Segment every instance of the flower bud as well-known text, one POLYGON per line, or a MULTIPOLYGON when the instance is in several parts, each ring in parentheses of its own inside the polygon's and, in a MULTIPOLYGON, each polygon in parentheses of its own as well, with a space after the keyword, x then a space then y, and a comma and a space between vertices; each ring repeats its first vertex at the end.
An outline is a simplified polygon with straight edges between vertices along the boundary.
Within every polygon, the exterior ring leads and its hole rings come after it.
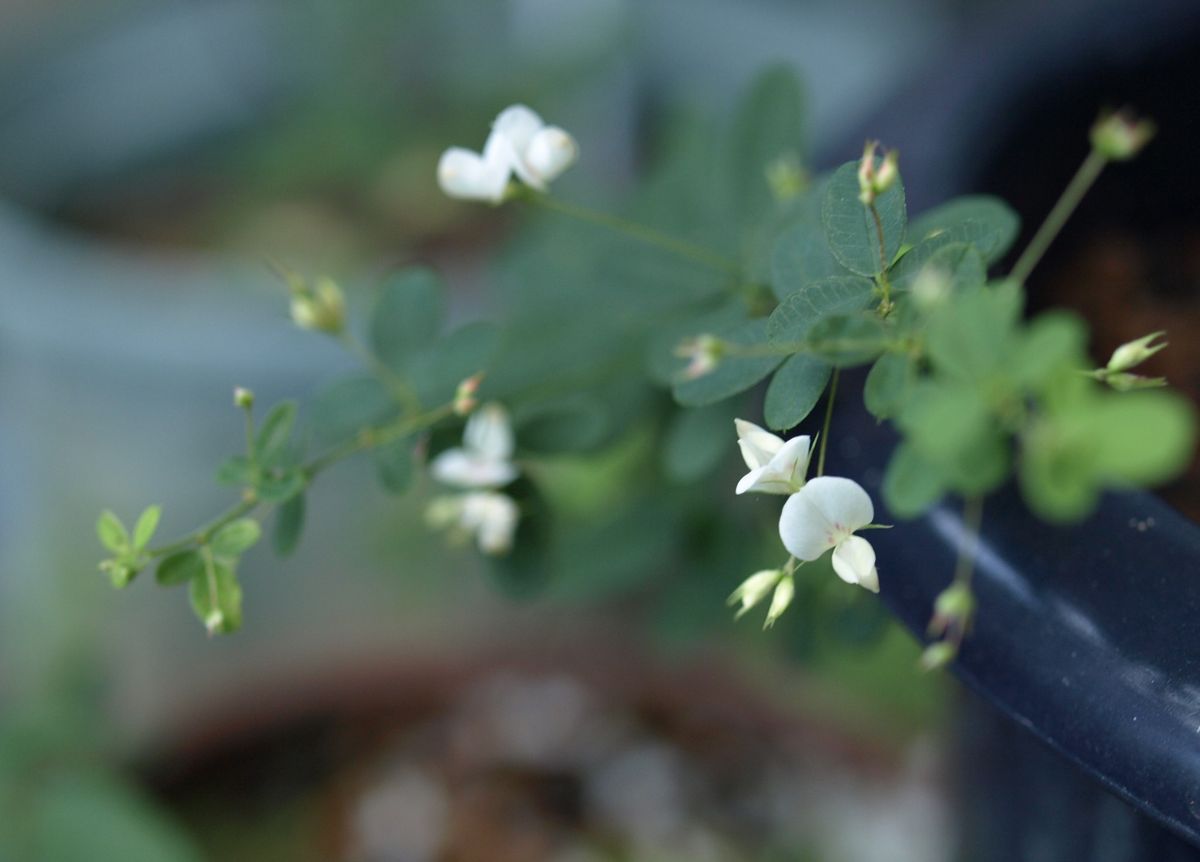
POLYGON ((299 281, 292 281, 291 317, 296 325, 304 329, 336 334, 343 330, 345 323, 345 305, 343 293, 338 285, 331 278, 320 278, 316 284, 314 289, 299 281))
POLYGON ((913 281, 912 292, 912 299, 922 311, 929 312, 941 305, 949 296, 952 290, 952 282, 946 271, 940 267, 927 265, 921 268, 913 281))
POLYGON ((774 200, 782 203, 792 200, 800 195, 809 187, 809 176, 794 153, 789 152, 780 156, 769 163, 765 171, 767 183, 774 200))
POLYGON ((919 663, 921 668, 926 671, 933 671, 947 666, 956 658, 958 651, 958 645, 949 641, 938 641, 927 646, 920 657, 919 663))
POLYGON ((1137 366, 1167 346, 1167 342, 1151 345, 1152 340, 1164 335, 1164 331, 1158 331, 1120 346, 1114 351, 1106 367, 1109 372, 1124 372, 1137 366))
POLYGON ((235 406, 244 409, 250 409, 254 403, 254 394, 251 390, 241 387, 234 388, 234 402, 235 406))
POLYGON ((772 627, 776 621, 789 607, 795 596, 795 586, 794 579, 790 574, 781 579, 775 588, 764 624, 764 629, 772 627))
POLYGON ((756 572, 743 581, 727 600, 727 604, 731 605, 740 604, 735 618, 739 618, 762 601, 776 586, 783 574, 781 569, 770 569, 756 572))
POLYGON ((724 343, 718 338, 710 334, 703 334, 687 340, 678 345, 674 352, 676 356, 690 361, 684 370, 682 376, 684 380, 693 380, 708 374, 716 368, 724 351, 724 343))
POLYGON ((948 632, 960 636, 969 626, 975 607, 975 598, 966 583, 956 582, 936 596, 934 604, 934 613, 928 627, 928 634, 939 637, 948 632))
POLYGON ((1156 132, 1156 126, 1151 120, 1137 119, 1128 108, 1113 112, 1104 114, 1092 126, 1090 136, 1093 149, 1109 160, 1122 161, 1132 159, 1153 137, 1156 132))
POLYGON ((578 145, 570 134, 558 127, 546 127, 534 134, 530 140, 525 154, 524 165, 542 184, 547 183, 555 179, 576 161, 578 154, 578 145))
POLYGON ((206 616, 204 622, 207 632, 211 637, 223 629, 225 622, 225 616, 223 612, 220 608, 213 608, 206 616))
POLYGON ((1111 373, 1102 369, 1098 378, 1115 390, 1122 392, 1144 389, 1165 387, 1168 383, 1165 377, 1149 377, 1125 372, 1117 373, 1111 373))
POLYGON ((483 373, 478 373, 461 381, 456 390, 453 405, 453 412, 459 416, 466 416, 474 410, 478 403, 475 397, 483 377, 483 373))
POLYGON ((877 141, 867 141, 858 167, 859 199, 866 206, 872 206, 878 197, 892 187, 899 178, 898 165, 898 153, 894 150, 887 151, 881 163, 877 165, 876 150, 879 145, 877 141))

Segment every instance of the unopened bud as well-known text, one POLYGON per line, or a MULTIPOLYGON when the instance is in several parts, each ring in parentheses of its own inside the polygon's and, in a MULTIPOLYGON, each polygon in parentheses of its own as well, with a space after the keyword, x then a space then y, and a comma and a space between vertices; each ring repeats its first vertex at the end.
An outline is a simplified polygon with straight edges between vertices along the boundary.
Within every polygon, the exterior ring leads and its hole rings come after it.
POLYGON ((224 613, 218 608, 213 608, 206 616, 204 623, 208 633, 211 637, 223 628, 225 621, 224 613))
POLYGON ((478 403, 476 396, 483 377, 482 372, 467 378, 460 382, 456 390, 453 406, 454 413, 459 416, 466 416, 474 410, 478 403))
POLYGON ((958 645, 949 641, 938 641, 926 647, 921 656, 919 663, 921 668, 926 671, 933 671, 947 666, 956 658, 958 651, 958 645))
POLYGON ((795 585, 793 576, 787 574, 779 582, 775 588, 764 624, 764 629, 772 627, 776 621, 787 609, 793 601, 795 594, 795 585))
POLYGON ((291 310, 292 319, 300 328, 334 334, 341 333, 345 324, 345 303, 343 294, 340 288, 331 278, 320 278, 313 289, 300 281, 289 280, 292 291, 291 310))
POLYGON ((783 574, 780 569, 770 569, 756 572, 743 581, 727 600, 728 605, 740 605, 735 618, 739 618, 762 601, 776 586, 783 574))
POLYGON ((899 178, 898 165, 898 153, 894 150, 887 151, 884 156, 882 162, 877 164, 876 151, 879 145, 877 141, 867 141, 858 168, 859 200, 866 206, 872 206, 878 197, 892 187, 899 178))
POLYGON ((969 626, 975 607, 975 599, 968 586, 960 582, 956 582, 939 594, 934 603, 934 613, 928 627, 928 633, 933 636, 940 636, 948 632, 961 636, 969 626))
POLYGON ((1137 366, 1167 346, 1167 342, 1151 345, 1152 340, 1164 335, 1164 331, 1158 331, 1120 346, 1114 351, 1106 367, 1109 372, 1124 372, 1137 366))
POLYGON ((254 394, 251 390, 241 387, 235 387, 233 397, 235 406, 244 409, 250 409, 254 403, 254 394))
POLYGON ((1138 154, 1155 135, 1156 127, 1152 121, 1145 119, 1138 119, 1128 108, 1101 115, 1091 128, 1090 137, 1093 149, 1109 160, 1122 161, 1131 159, 1138 154))
POLYGON ((675 355, 690 361, 682 374, 684 380, 693 380, 708 374, 716 368, 724 351, 724 343, 718 338, 710 334, 703 334, 682 342, 675 350, 675 355))
POLYGON ((1123 392, 1145 389, 1166 387, 1167 383, 1166 377, 1150 377, 1124 372, 1112 373, 1102 369, 1098 378, 1115 390, 1123 392))
POLYGON ((927 265, 921 268, 913 282, 912 291, 912 297, 917 306, 924 311, 931 311, 942 304, 949 296, 952 290, 952 284, 951 279, 945 270, 938 266, 927 265))
POLYGON ((767 166, 765 171, 767 183, 775 200, 781 202, 787 202, 797 197, 805 191, 809 183, 808 175, 794 152, 788 152, 771 161, 767 166))

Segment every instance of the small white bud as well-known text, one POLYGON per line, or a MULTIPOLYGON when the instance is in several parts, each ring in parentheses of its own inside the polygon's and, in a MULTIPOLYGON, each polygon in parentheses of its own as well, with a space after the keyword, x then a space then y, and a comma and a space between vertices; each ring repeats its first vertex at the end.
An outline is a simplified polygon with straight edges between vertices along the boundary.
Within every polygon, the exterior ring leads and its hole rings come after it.
POLYGON ((1151 345, 1152 340, 1164 335, 1164 331, 1158 331, 1119 346, 1113 353, 1106 367, 1109 372, 1122 372, 1130 370, 1168 346, 1167 342, 1151 345))
POLYGON ((1156 126, 1151 120, 1137 119, 1129 109, 1123 109, 1119 111, 1103 114, 1091 128, 1090 138, 1093 149, 1109 160, 1122 161, 1131 159, 1146 146, 1156 133, 1156 126))
POLYGON ((235 406, 245 409, 251 408, 254 403, 254 394, 251 390, 241 387, 234 388, 234 394, 233 398, 235 406))
POLYGON ((764 624, 764 629, 772 627, 777 620, 787 609, 793 601, 795 594, 794 576, 788 575, 781 579, 775 588, 764 624))
POLYGON ((769 569, 756 572, 744 580, 733 592, 727 600, 727 605, 739 605, 735 618, 739 618, 761 602, 776 586, 783 574, 781 569, 769 569))
POLYGON ((689 361, 681 376, 685 380, 693 380, 708 374, 716 368, 724 351, 724 343, 718 338, 710 334, 703 334, 680 343, 673 353, 678 357, 689 361))

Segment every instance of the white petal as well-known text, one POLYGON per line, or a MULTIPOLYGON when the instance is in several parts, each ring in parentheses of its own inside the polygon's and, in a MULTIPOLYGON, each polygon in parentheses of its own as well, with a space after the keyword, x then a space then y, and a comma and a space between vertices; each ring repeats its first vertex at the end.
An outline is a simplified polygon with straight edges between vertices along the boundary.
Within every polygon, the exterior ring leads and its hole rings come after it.
POLYGON ((501 200, 508 181, 508 166, 494 158, 490 161, 476 153, 462 148, 450 148, 441 155, 438 167, 438 182, 444 193, 455 198, 496 202, 501 200))
POLYGON ((808 561, 816 560, 827 550, 837 544, 838 537, 834 534, 832 526, 807 491, 817 479, 812 481, 788 498, 781 513, 779 527, 781 540, 786 549, 797 559, 808 561))
POLYGON ((860 585, 872 592, 878 592, 879 588, 875 551, 867 540, 859 536, 849 536, 837 545, 832 555, 832 564, 837 575, 846 582, 860 585))
POLYGON ((794 580, 790 575, 780 580, 774 591, 764 624, 764 628, 768 628, 774 625, 775 621, 784 613, 793 601, 795 594, 795 587, 794 580))
POLYGON ((502 111, 493 123, 493 130, 508 140, 516 152, 525 153, 535 135, 546 126, 537 113, 525 105, 515 104, 502 111))
POLYGON ((784 444, 782 438, 770 433, 753 423, 740 419, 735 419, 735 426, 738 436, 739 447, 748 468, 752 470, 765 465, 775 453, 779 451, 784 444))
POLYGON ((511 547, 520 511, 515 501, 501 493, 468 493, 463 502, 462 525, 475 532, 480 549, 486 554, 499 554, 508 551, 511 547))
POLYGON ((578 154, 578 147, 573 137, 562 129, 557 127, 547 127, 537 132, 530 141, 522 160, 526 168, 544 183, 552 181, 573 164, 578 154))
POLYGON ((430 472, 437 481, 453 486, 465 488, 484 488, 497 487, 507 484, 517 478, 519 472, 515 466, 507 461, 490 459, 464 449, 456 448, 441 452, 430 464, 430 472))
POLYGON ((808 481, 803 490, 838 535, 838 540, 870 524, 874 516, 873 504, 867 492, 856 482, 848 478, 824 476, 808 481))
POLYGON ((464 432, 464 447, 485 459, 496 461, 506 461, 512 456, 514 448, 513 434, 507 412, 500 404, 490 403, 482 406, 474 412, 468 420, 464 432))
POLYGON ((810 444, 810 438, 806 434, 787 440, 779 450, 773 455, 768 464, 769 471, 776 477, 787 482, 794 490, 804 483, 805 475, 809 458, 810 444))
POLYGON ((752 470, 740 479, 734 492, 739 495, 753 491, 758 491, 766 493, 773 493, 758 486, 767 471, 767 467, 763 466, 752 470))

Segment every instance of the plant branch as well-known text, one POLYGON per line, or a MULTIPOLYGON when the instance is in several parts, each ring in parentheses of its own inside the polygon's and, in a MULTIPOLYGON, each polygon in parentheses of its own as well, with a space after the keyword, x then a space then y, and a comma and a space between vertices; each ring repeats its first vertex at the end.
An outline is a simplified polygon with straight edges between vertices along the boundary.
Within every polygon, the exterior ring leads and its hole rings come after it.
POLYGON ((832 416, 840 374, 840 369, 834 369, 831 379, 827 400, 826 409, 820 441, 817 470, 817 476, 823 476, 825 463, 826 452, 830 429, 832 416))
POLYGON ((1023 284, 1104 168, 1108 161, 1105 156, 1093 148, 1078 169, 1052 209, 1016 262, 1009 277, 1023 284))

